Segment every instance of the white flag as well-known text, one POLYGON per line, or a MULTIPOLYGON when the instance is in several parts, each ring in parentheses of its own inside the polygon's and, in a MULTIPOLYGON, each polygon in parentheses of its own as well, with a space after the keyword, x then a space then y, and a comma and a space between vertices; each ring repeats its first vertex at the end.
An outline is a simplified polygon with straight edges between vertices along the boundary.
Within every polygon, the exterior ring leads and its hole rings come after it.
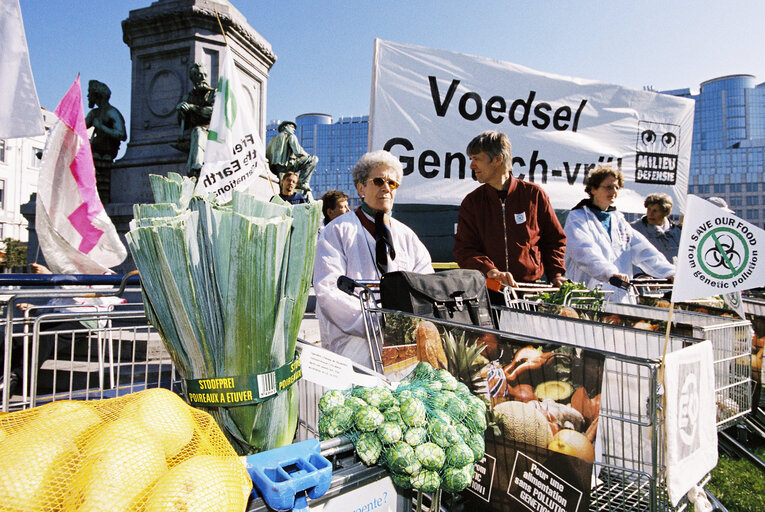
POLYGON ((677 271, 674 282, 672 295, 673 301, 677 302, 746 290, 765 285, 765 261, 761 260, 759 251, 765 249, 765 231, 747 222, 728 211, 694 195, 689 195, 678 252, 677 271))
POLYGON ((44 135, 43 118, 31 70, 26 39, 19 0, 0 0, 0 92, 0 139, 44 135))
POLYGON ((226 202, 231 199, 233 190, 244 190, 251 186, 261 174, 268 175, 264 144, 259 135, 256 122, 251 112, 244 108, 248 103, 245 99, 246 92, 241 85, 229 48, 224 48, 222 69, 218 82, 205 152, 205 158, 195 192, 199 195, 214 194, 219 202, 226 202))
POLYGON ((666 441, 666 459, 667 489, 671 502, 676 506, 685 494, 716 466, 718 460, 717 445, 716 411, 714 384, 715 382, 712 341, 706 340, 667 354, 665 360, 665 390, 664 433, 666 441))
POLYGON ((55 110, 58 120, 50 132, 43 155, 38 181, 38 190, 36 204, 36 228, 39 244, 48 266, 56 273, 80 273, 101 274, 110 272, 110 267, 120 264, 127 257, 127 251, 120 239, 97 194, 95 172, 89 140, 87 134, 81 95, 79 75, 55 110))

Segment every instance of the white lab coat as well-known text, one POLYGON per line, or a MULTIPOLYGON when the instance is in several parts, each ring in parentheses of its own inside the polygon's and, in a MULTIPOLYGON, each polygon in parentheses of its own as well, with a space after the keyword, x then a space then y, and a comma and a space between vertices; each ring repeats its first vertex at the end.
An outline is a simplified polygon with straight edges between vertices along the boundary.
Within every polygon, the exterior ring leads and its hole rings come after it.
MULTIPOLYGON (((349 295, 337 288, 337 280, 342 274, 356 280, 376 281, 381 277, 375 262, 375 241, 371 235, 362 225, 355 211, 350 211, 335 219, 324 227, 318 239, 314 272, 314 288, 317 299, 317 309, 322 347, 349 358, 355 362, 371 368, 372 364, 358 297, 349 295)), ((434 273, 430 254, 414 232, 407 226, 392 217, 390 229, 396 254, 395 260, 388 259, 388 272, 399 270, 426 273, 434 273)))
POLYGON ((620 211, 611 211, 611 237, 592 211, 586 205, 573 209, 568 215, 564 230, 567 238, 565 257, 566 276, 572 281, 584 283, 590 290, 601 284, 603 290, 613 291, 607 299, 616 302, 634 302, 634 298, 626 291, 608 284, 608 279, 615 274, 627 274, 631 280, 633 276, 633 264, 639 266, 647 274, 657 278, 665 278, 675 275, 675 268, 644 236, 632 228, 620 211))

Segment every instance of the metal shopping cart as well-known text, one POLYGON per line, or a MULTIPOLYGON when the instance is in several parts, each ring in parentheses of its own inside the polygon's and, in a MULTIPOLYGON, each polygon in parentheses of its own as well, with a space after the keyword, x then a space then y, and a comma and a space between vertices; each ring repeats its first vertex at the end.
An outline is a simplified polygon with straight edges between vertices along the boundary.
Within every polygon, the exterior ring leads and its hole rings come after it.
MULTIPOLYGON (((666 492, 663 429, 663 420, 660 408, 662 390, 659 380, 659 371, 665 336, 658 333, 570 318, 534 311, 536 302, 515 303, 519 308, 495 308, 502 322, 499 330, 481 328, 429 317, 412 315, 378 308, 367 301, 362 301, 363 313, 370 325, 379 326, 369 330, 370 350, 381 347, 386 339, 385 322, 397 317, 433 322, 442 330, 456 329, 479 338, 488 336, 536 345, 585 348, 605 359, 604 398, 601 404, 597 443, 600 448, 594 467, 595 480, 590 492, 590 511, 648 511, 675 510, 670 503, 666 492)), ((670 336, 668 350, 672 352, 702 339, 689 336, 670 336)), ((686 506, 681 504, 678 511, 686 506)))

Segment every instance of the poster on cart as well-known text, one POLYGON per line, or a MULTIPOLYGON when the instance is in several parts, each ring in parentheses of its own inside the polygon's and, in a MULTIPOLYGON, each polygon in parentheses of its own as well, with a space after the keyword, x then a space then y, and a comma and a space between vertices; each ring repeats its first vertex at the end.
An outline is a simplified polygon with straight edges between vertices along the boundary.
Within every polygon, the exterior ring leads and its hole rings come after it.
POLYGON ((487 404, 487 428, 485 434, 485 455, 476 465, 472 484, 462 493, 471 503, 471 510, 576 512, 588 510, 600 408, 604 363, 604 357, 598 353, 553 343, 535 344, 515 339, 510 335, 406 315, 388 313, 385 318, 384 341, 382 352, 384 373, 393 381, 405 378, 423 360, 437 369, 446 369, 487 404))
POLYGON ((689 490, 705 477, 717 464, 718 460, 715 393, 714 386, 715 381, 713 347, 711 341, 707 340, 667 354, 665 360, 665 395, 666 399, 665 422, 665 434, 667 449, 667 489, 672 504, 676 506, 689 490))
POLYGON ((508 62, 377 39, 375 45, 369 130, 369 150, 390 150, 403 162, 405 179, 397 194, 397 203, 459 205, 465 196, 479 185, 472 176, 465 149, 471 139, 485 130, 497 130, 507 134, 512 144, 513 173, 516 177, 539 184, 544 188, 556 209, 570 209, 584 197, 584 179, 597 165, 607 164, 624 172, 625 184, 615 205, 623 212, 644 212, 643 198, 650 193, 662 192, 671 195, 677 213, 685 211, 695 103, 690 99, 538 71, 508 62))

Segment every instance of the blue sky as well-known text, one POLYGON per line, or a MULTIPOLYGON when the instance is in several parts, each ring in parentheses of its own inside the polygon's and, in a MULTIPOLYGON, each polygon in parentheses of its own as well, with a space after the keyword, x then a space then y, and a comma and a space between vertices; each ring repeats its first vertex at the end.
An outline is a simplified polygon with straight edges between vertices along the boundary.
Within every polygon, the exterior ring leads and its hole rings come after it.
MULTIPOLYGON (((503 60, 547 72, 602 81, 640 89, 648 84, 659 90, 689 87, 696 90, 702 81, 729 74, 745 73, 755 75, 758 83, 765 82, 765 29, 765 3, 760 0, 735 1, 643 0, 580 1, 568 0, 494 0, 474 2, 451 0, 369 1, 365 0, 234 0, 234 4, 271 46, 277 57, 268 82, 267 119, 292 119, 301 113, 320 112, 338 116, 368 114, 374 37, 503 60)), ((112 88, 112 102, 129 118, 131 67, 129 50, 122 40, 121 21, 127 18, 130 10, 150 6, 152 0, 20 0, 29 45, 32 68, 41 105, 53 110, 79 71, 84 84, 91 79, 101 80, 112 88)))

